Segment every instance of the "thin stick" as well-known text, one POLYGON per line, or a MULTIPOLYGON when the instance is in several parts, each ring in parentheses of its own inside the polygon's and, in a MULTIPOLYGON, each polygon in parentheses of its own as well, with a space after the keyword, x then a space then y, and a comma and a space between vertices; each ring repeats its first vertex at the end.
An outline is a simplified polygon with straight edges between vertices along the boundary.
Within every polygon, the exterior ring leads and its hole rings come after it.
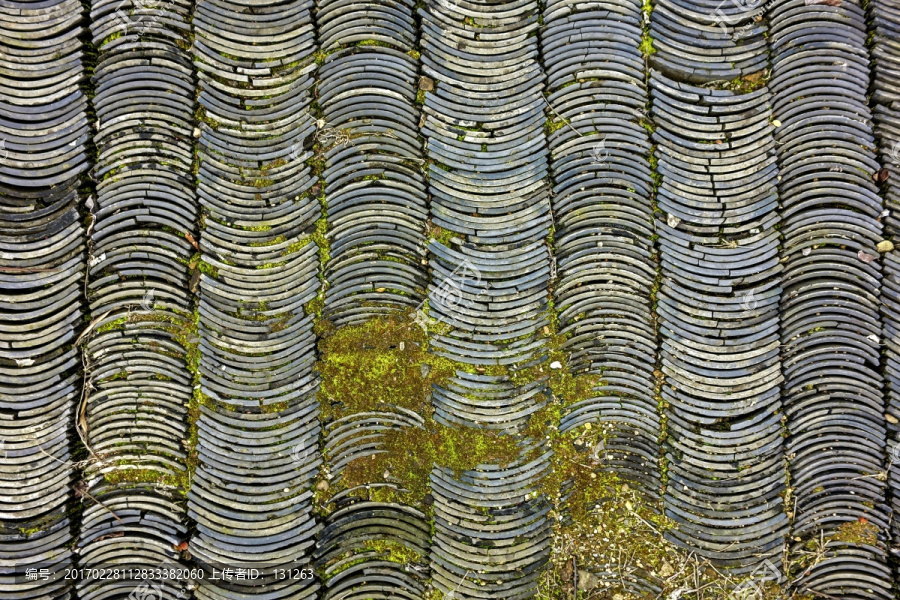
POLYGON ((571 125, 569 121, 560 115, 542 94, 541 97, 554 114, 556 114, 563 122, 580 136, 583 137, 587 137, 580 132, 571 125))
POLYGON ((60 270, 57 268, 50 268, 28 267, 0 267, 0 272, 5 273, 32 273, 53 272, 57 272, 60 270))
POLYGON ((572 557, 573 571, 573 600, 577 599, 577 588, 578 590, 577 581, 577 564, 575 556, 572 557))
POLYGON ((76 489, 76 495, 82 494, 87 496, 93 500, 99 505, 107 511, 122 524, 125 525, 125 522, 108 507, 97 499, 91 494, 83 487, 76 489))

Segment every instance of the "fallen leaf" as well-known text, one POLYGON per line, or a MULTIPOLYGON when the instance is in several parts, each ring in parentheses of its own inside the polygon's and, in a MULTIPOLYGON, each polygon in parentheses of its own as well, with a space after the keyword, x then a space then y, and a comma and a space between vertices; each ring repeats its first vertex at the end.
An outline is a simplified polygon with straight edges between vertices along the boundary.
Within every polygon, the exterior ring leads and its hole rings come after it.
POLYGON ((878 257, 875 255, 869 254, 862 250, 858 250, 858 258, 862 261, 866 263, 870 263, 878 257))
POLYGON ((881 183, 885 182, 889 177, 889 170, 882 168, 874 173, 873 177, 876 182, 881 183))
POLYGON ((764 77, 765 71, 757 71, 759 72, 748 74, 743 77, 744 81, 751 83, 755 83, 759 81, 764 77))
POLYGON ((201 251, 198 243, 195 239, 190 233, 186 231, 185 234, 186 239, 190 242, 192 246, 194 246, 197 251, 201 251))
POLYGON ((579 569, 577 573, 578 590, 583 591, 588 591, 593 589, 599 585, 600 581, 598 577, 589 571, 585 570, 579 569))
POLYGON ((888 423, 895 424, 899 423, 898 419, 889 413, 885 413, 884 415, 885 419, 888 423))
POLYGON ((883 240, 877 244, 877 249, 879 253, 884 253, 892 251, 894 249, 894 245, 891 241, 887 240, 883 240))
POLYGON ((660 568, 660 577, 667 578, 674 574, 674 569, 668 561, 664 559, 661 567, 660 568))

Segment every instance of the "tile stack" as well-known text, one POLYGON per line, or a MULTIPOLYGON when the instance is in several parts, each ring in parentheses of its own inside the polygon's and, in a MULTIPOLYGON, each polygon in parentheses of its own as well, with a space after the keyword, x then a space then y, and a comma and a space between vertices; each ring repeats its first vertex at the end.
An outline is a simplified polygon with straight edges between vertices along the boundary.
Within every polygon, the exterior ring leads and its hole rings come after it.
MULTIPOLYGON (((85 350, 91 387, 83 415, 89 449, 102 460, 85 471, 84 510, 78 544, 82 567, 107 567, 117 564, 150 569, 179 561, 178 547, 186 537, 183 500, 187 485, 187 410, 192 394, 192 376, 188 368, 193 310, 188 263, 194 251, 189 238, 196 238, 196 205, 192 172, 193 152, 194 77, 189 53, 190 25, 189 3, 176 1, 150 6, 138 2, 109 0, 92 4, 91 38, 100 55, 92 78, 97 125, 94 139, 99 155, 94 169, 97 197, 91 236, 87 295, 92 319, 85 350)), ((79 598, 126 598, 136 586, 127 580, 82 579, 79 583, 79 598)))
POLYGON ((202 581, 196 592, 197 599, 316 598, 318 586, 309 579, 276 579, 273 569, 307 569, 318 526, 312 514, 312 485, 322 461, 319 454, 318 377, 313 371, 315 339, 305 305, 318 296, 319 250, 311 238, 320 209, 310 165, 314 121, 309 112, 313 85, 315 44, 310 0, 291 0, 262 6, 224 0, 201 0, 194 9, 194 56, 198 72, 201 121, 198 131, 198 192, 202 220, 199 289, 200 378, 197 428, 198 464, 188 500, 188 514, 198 525, 189 545, 196 563, 208 568, 259 569, 263 580, 202 581))
POLYGON ((856 2, 845 0, 836 6, 792 0, 774 6, 770 14, 773 73, 771 83, 780 167, 785 276, 782 304, 782 354, 788 435, 786 451, 791 460, 791 482, 795 499, 791 551, 798 553, 813 544, 825 558, 794 574, 796 588, 843 598, 892 598, 890 573, 886 561, 890 510, 885 501, 885 483, 875 475, 884 470, 886 436, 880 360, 880 294, 882 278, 877 246, 882 238, 882 204, 874 178, 880 169, 876 157, 871 114, 866 101, 869 73, 864 12, 856 2))
MULTIPOLYGON (((515 431, 547 402, 544 381, 516 384, 508 375, 516 370, 546 360, 546 343, 541 332, 548 325, 550 254, 545 241, 551 224, 542 73, 538 58, 538 3, 450 2, 431 0, 421 9, 423 70, 435 86, 425 94, 423 132, 428 149, 432 223, 450 234, 429 244, 432 279, 429 289, 429 317, 441 323, 444 331, 432 339, 432 351, 465 365, 446 385, 434 388, 435 419, 450 426, 515 431)), ((467 597, 524 597, 535 593, 538 576, 549 555, 549 527, 546 500, 533 492, 547 470, 548 453, 526 447, 520 460, 509 466, 484 465, 458 476, 439 465, 432 474, 435 538, 432 553, 433 584, 439 591, 467 597)))
POLYGON ((9 2, 0 7, 0 207, 0 465, 0 590, 9 598, 68 598, 71 581, 27 580, 22 576, 29 567, 60 571, 72 565, 70 508, 73 471, 70 444, 71 427, 82 390, 81 364, 75 342, 82 327, 86 235, 78 209, 82 199, 77 191, 88 168, 86 146, 89 139, 87 100, 79 85, 84 79, 84 59, 81 41, 83 10, 79 1, 64 0, 53 2, 9 2))

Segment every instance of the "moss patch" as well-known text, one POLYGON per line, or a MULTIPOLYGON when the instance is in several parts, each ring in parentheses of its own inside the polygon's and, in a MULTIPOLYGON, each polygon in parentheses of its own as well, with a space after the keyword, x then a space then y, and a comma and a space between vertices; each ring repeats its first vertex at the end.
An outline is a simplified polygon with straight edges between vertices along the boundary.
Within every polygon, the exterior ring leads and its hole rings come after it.
POLYGON ((648 32, 644 32, 641 43, 639 47, 640 52, 645 56, 649 56, 657 52, 657 51, 653 46, 654 39, 648 32))
POLYGON ((383 402, 412 410, 420 410, 433 384, 445 381, 453 374, 453 366, 451 362, 428 353, 425 332, 408 318, 392 317, 371 320, 361 325, 341 328, 333 331, 322 340, 319 347, 321 359, 317 366, 323 380, 320 390, 323 400, 323 418, 334 417, 371 410, 374 404, 383 402))
POLYGON ((445 229, 433 223, 429 220, 426 225, 426 236, 430 239, 434 239, 445 246, 450 246, 450 240, 456 235, 453 231, 445 229))
POLYGON ((856 521, 848 522, 841 525, 836 532, 830 539, 831 541, 852 543, 857 544, 877 545, 878 527, 864 518, 861 518, 856 521))

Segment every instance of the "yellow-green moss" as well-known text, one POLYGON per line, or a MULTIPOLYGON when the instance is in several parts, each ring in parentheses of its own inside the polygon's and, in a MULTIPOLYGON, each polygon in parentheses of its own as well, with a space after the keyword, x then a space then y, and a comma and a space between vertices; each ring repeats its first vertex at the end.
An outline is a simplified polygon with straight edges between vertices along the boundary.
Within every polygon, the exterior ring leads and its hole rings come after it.
POLYGON ((451 238, 456 235, 453 231, 447 230, 439 226, 434 224, 429 220, 426 225, 426 236, 430 239, 434 239, 445 246, 449 246, 451 238))
POLYGON ((640 52, 645 56, 651 55, 657 52, 653 45, 654 39, 648 32, 644 32, 641 43, 639 47, 640 52))
POLYGON ((864 518, 842 524, 838 529, 836 533, 831 536, 830 541, 844 542, 858 544, 877 545, 878 527, 864 518))
POLYGON ((124 36, 124 31, 120 30, 111 34, 102 40, 98 47, 102 47, 111 42, 124 36))
POLYGON ((555 120, 553 117, 547 117, 544 128, 547 136, 562 128, 567 124, 566 120, 558 116, 555 120))
MULTIPOLYGON (((321 341, 318 369, 323 381, 320 389, 326 400, 335 406, 335 413, 351 414, 372 409, 375 400, 413 410, 419 409, 432 384, 449 378, 453 372, 451 363, 426 351, 427 340, 421 328, 407 318, 399 317, 372 319, 362 325, 338 328, 321 341), (422 366, 427 364, 429 372, 424 376, 422 366)), ((329 414, 332 409, 323 406, 324 414, 329 414)))

